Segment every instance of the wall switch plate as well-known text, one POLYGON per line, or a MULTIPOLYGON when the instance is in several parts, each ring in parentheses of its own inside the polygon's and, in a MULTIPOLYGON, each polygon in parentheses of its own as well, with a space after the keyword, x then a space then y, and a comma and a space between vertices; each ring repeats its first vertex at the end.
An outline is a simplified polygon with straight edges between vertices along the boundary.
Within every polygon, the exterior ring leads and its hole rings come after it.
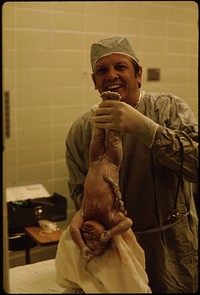
POLYGON ((151 68, 147 69, 147 80, 150 81, 159 81, 160 79, 160 69, 158 68, 151 68))

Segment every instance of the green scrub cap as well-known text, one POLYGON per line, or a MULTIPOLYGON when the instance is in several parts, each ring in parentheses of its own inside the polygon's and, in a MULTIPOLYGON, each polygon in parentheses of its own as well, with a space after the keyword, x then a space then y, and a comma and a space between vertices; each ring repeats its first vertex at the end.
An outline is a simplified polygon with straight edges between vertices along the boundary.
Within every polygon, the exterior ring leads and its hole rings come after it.
POLYGON ((92 70, 93 69, 94 69, 95 64, 99 59, 103 57, 111 54, 114 53, 122 54, 130 57, 131 58, 139 65, 139 61, 135 54, 131 45, 126 37, 111 37, 113 38, 103 39, 101 40, 96 43, 93 43, 91 47, 91 56, 90 54, 92 70))

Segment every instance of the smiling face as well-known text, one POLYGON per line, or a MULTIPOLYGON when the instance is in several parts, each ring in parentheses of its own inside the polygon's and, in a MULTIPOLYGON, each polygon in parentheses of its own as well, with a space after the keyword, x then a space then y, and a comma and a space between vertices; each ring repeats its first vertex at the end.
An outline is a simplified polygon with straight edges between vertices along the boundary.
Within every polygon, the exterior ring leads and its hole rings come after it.
POLYGON ((142 69, 140 66, 139 71, 136 75, 133 63, 131 58, 125 55, 121 54, 113 53, 113 54, 100 58, 96 63, 94 67, 94 72, 92 76, 95 85, 95 89, 97 89, 100 94, 107 91, 118 92, 121 96, 121 101, 125 102, 131 105, 134 105, 138 99, 140 94, 139 87, 140 82, 141 84, 142 69))

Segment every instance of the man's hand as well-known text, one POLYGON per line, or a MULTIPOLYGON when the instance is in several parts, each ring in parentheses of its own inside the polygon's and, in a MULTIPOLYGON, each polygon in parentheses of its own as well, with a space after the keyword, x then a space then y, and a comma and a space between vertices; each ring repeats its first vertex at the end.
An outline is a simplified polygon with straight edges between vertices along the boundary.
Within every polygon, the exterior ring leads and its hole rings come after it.
POLYGON ((129 105, 123 102, 119 101, 106 100, 101 102, 95 112, 95 116, 93 118, 94 124, 95 122, 95 127, 116 130, 120 132, 124 132, 131 133, 149 147, 153 144, 153 143, 158 126, 155 122, 150 119, 142 114, 138 111, 129 105))

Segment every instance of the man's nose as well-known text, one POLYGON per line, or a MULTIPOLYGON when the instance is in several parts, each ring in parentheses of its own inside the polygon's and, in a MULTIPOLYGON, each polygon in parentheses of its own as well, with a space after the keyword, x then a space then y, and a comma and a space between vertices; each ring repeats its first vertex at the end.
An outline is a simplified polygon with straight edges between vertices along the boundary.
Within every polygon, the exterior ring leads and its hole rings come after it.
POLYGON ((112 68, 108 70, 106 78, 107 80, 111 80, 111 81, 115 79, 116 78, 118 78, 118 74, 116 70, 113 68, 112 68))

